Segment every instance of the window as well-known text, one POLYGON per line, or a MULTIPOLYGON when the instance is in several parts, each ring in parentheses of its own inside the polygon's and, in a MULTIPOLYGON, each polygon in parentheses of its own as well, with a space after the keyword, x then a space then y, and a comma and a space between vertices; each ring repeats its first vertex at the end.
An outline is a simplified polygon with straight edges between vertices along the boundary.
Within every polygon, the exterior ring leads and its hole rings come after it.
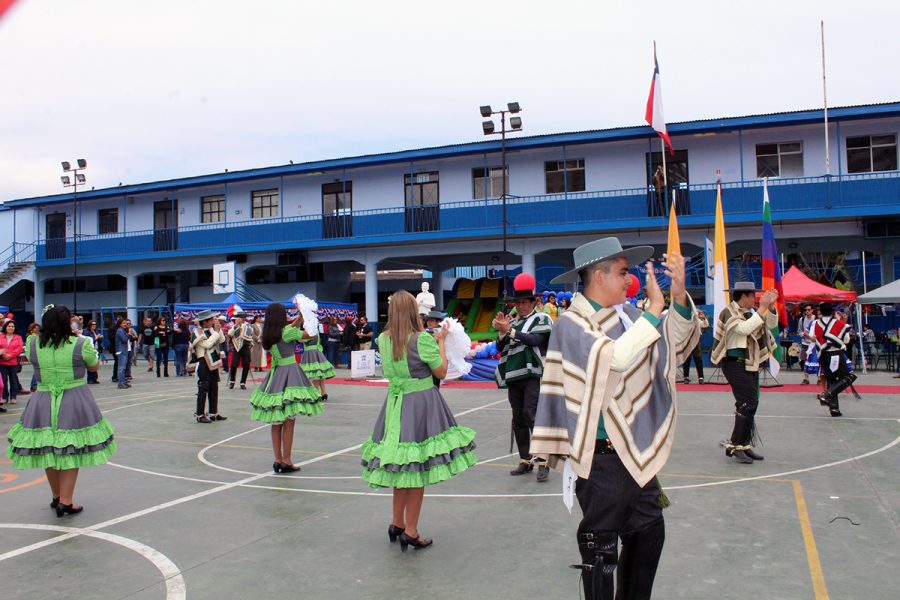
POLYGON ((803 177, 803 165, 802 142, 788 142, 786 143, 758 144, 756 148, 757 170, 757 177, 761 178, 768 177, 803 177))
POLYGON ((575 160, 557 161, 549 161, 545 163, 545 171, 546 193, 582 192, 586 190, 585 179, 585 163, 584 159, 573 159, 575 160))
MULTIPOLYGON (((498 198, 502 196, 503 192, 503 167, 490 167, 488 168, 477 168, 473 169, 473 199, 498 198)), ((508 191, 508 167, 506 177, 508 191)))
POLYGON ((251 218, 270 218, 279 216, 279 192, 276 188, 271 190, 252 191, 252 209, 251 218))
POLYGON ((427 172, 425 173, 417 173, 412 176, 408 174, 404 176, 405 204, 408 207, 412 206, 435 205, 439 203, 439 172, 427 172))
POLYGON ((118 209, 116 208, 98 209, 98 233, 103 234, 118 233, 118 209))
POLYGON ((225 195, 214 195, 201 198, 201 223, 213 223, 224 222, 225 218, 225 195))
POLYGON ((849 173, 859 173, 896 170, 898 168, 896 135, 881 135, 848 137, 846 141, 848 170, 849 173))
POLYGON ((322 210, 323 214, 340 214, 348 212, 352 210, 352 181, 346 181, 326 184, 322 185, 322 210))

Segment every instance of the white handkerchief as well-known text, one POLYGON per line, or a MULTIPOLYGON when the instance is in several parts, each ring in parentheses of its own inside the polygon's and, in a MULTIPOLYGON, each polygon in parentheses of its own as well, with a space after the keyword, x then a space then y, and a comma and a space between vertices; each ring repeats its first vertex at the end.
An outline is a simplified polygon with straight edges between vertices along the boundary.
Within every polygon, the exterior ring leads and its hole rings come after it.
POLYGON ((574 502, 574 492, 577 476, 574 472, 570 459, 565 459, 562 481, 563 489, 563 501, 570 514, 572 513, 572 509, 574 502))
POLYGON ((833 355, 830 360, 830 371, 835 372, 839 369, 840 359, 840 355, 833 355))
POLYGON ((619 304, 613 306, 617 313, 619 318, 623 325, 626 331, 632 326, 635 325, 633 321, 625 311, 623 305, 619 304))

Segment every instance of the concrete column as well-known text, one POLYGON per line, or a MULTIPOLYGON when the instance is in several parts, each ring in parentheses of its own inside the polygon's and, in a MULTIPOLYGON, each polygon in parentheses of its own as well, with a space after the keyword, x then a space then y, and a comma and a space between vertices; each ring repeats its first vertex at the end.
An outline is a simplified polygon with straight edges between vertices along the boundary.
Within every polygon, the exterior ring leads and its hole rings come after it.
POLYGON ((131 307, 138 305, 138 280, 137 282, 138 276, 135 274, 128 274, 126 277, 126 306, 129 307, 127 311, 128 318, 138 325, 138 314, 137 309, 131 307))
POLYGON ((536 277, 536 266, 535 257, 534 253, 528 252, 523 252, 522 257, 522 272, 531 274, 531 275, 536 277))
POLYGON ((367 256, 365 264, 365 306, 364 310, 367 318, 374 326, 377 323, 378 317, 378 295, 377 270, 378 260, 367 256))
POLYGON ((895 280, 894 273, 894 253, 892 249, 886 249, 881 255, 881 285, 885 285, 894 281, 895 280))
POLYGON ((33 300, 34 304, 34 321, 40 323, 42 316, 42 311, 45 305, 44 294, 44 278, 39 273, 37 269, 35 269, 34 276, 34 296, 33 300))
POLYGON ((431 292, 434 296, 437 304, 436 308, 441 310, 445 309, 443 271, 437 266, 432 272, 433 276, 431 284, 431 292))

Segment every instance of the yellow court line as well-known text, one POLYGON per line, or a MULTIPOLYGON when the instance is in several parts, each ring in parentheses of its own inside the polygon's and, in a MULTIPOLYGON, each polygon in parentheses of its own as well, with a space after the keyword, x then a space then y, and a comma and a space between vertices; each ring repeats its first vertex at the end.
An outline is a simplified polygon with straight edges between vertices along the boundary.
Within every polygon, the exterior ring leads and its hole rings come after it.
POLYGON ((829 597, 819 557, 801 484, 800 480, 792 480, 792 484, 805 547, 814 591, 816 600, 828 600, 829 597))

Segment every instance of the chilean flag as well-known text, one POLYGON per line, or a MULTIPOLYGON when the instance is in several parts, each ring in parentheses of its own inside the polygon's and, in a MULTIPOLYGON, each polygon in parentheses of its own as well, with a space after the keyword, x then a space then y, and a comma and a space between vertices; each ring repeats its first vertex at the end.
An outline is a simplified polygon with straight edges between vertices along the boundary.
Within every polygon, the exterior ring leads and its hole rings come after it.
POLYGON ((675 154, 667 131, 663 110, 660 72, 656 56, 655 43, 654 46, 654 72, 652 80, 646 108, 645 119, 648 124, 654 128, 669 148, 670 154, 675 154))
POLYGON ((0 0, 0 17, 2 17, 5 12, 11 7, 15 0, 0 0))

